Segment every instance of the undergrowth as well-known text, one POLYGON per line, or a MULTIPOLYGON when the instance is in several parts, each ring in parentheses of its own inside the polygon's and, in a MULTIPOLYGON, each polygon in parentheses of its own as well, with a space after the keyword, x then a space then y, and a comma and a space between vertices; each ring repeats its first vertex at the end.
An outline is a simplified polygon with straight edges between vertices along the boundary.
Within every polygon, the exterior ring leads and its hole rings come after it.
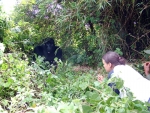
MULTIPOLYGON (((6 54, 1 58, 3 62, 0 66, 0 100, 1 98, 0 107, 0 111, 8 113, 18 113, 22 112, 27 113, 68 113, 144 113, 148 113, 147 108, 147 103, 143 103, 139 101, 134 101, 131 92, 128 98, 119 99, 121 98, 113 92, 111 88, 106 85, 110 82, 106 78, 103 83, 99 83, 96 78, 97 71, 90 69, 85 72, 79 71, 75 71, 72 65, 67 63, 58 62, 59 65, 55 73, 51 73, 50 70, 45 70, 41 69, 37 63, 33 63, 29 65, 28 59, 22 59, 22 55, 25 53, 17 52, 19 53, 12 53, 6 54)), ((120 79, 117 83, 117 88, 121 88, 123 83, 120 79)), ((42 61, 42 58, 38 58, 38 60, 42 61)), ((45 66, 42 63, 40 64, 45 66)))

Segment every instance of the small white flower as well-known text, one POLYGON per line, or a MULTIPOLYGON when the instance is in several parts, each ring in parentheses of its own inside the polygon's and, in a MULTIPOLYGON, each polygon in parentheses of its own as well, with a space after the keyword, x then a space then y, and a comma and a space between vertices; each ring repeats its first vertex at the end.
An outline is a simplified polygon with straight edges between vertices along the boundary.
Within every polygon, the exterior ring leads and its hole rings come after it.
POLYGON ((3 43, 2 43, 0 43, 0 49, 3 53, 5 49, 5 47, 3 43))
POLYGON ((3 60, 0 60, 0 64, 4 63, 3 62, 3 60))
POLYGON ((136 22, 134 22, 134 25, 136 25, 136 22))
POLYGON ((3 57, 3 53, 5 49, 5 47, 3 43, 0 43, 0 64, 4 63, 3 62, 2 57, 3 57))

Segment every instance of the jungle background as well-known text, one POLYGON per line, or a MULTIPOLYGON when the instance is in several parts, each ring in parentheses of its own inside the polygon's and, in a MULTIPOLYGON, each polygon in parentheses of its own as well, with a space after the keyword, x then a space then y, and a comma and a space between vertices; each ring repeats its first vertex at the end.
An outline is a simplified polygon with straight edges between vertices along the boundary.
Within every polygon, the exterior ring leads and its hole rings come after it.
MULTIPOLYGON (((3 62, 0 65, 0 108, 1 112, 12 113, 26 113, 30 112, 45 113, 148 113, 147 109, 148 103, 143 103, 139 101, 135 101, 129 90, 128 98, 120 99, 107 85, 109 81, 105 80, 103 83, 99 83, 96 76, 99 74, 106 76, 106 74, 102 66, 101 58, 103 54, 110 50, 116 51, 119 54, 124 56, 132 66, 140 72, 144 77, 143 67, 142 63, 149 60, 149 55, 144 52, 144 50, 150 50, 150 0, 130 0, 132 1, 124 0, 22 0, 17 2, 14 11, 8 17, 2 9, 2 4, 0 7, 0 41, 5 45, 5 51, 0 53, 0 57, 3 62), (63 52, 63 57, 62 62, 58 62, 59 65, 55 73, 51 73, 49 69, 41 69, 40 66, 44 67, 45 65, 42 58, 38 58, 36 62, 32 62, 33 50, 34 47, 43 42, 41 41, 47 37, 52 37, 57 45, 60 46, 63 52)), ((121 80, 116 81, 118 89, 123 85, 121 80)))

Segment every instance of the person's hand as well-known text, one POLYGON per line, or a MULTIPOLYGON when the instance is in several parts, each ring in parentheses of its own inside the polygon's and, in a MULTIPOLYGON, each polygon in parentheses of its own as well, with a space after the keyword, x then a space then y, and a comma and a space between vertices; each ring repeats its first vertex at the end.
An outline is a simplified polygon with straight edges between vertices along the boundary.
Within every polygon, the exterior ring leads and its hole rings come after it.
POLYGON ((104 78, 102 75, 98 75, 97 78, 98 81, 101 82, 105 79, 104 78))

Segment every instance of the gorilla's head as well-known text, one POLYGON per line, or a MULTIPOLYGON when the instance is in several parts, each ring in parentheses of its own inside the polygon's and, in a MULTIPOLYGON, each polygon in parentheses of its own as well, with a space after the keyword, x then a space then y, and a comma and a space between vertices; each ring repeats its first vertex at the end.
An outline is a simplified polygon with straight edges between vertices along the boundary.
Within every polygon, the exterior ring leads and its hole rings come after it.
POLYGON ((53 39, 51 38, 46 42, 45 42, 44 46, 44 50, 46 50, 49 55, 50 53, 55 51, 55 44, 53 39))

